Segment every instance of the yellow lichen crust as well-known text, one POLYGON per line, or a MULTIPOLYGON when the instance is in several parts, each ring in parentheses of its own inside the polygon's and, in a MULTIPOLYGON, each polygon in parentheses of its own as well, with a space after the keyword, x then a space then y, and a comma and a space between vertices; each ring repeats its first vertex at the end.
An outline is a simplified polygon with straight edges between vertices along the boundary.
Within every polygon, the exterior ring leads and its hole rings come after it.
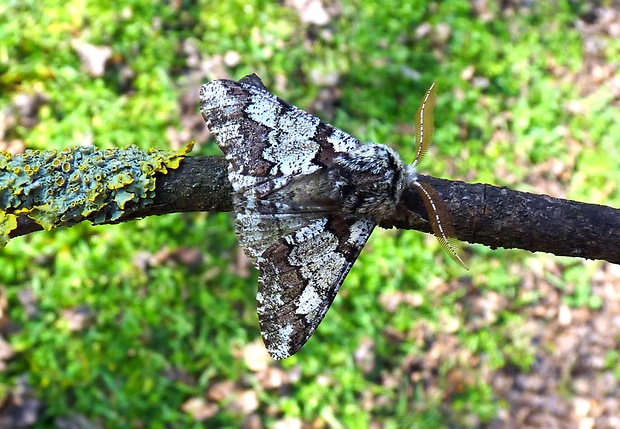
POLYGON ((155 193, 155 173, 167 174, 168 169, 176 169, 186 154, 191 151, 193 144, 178 151, 165 151, 154 149, 144 151, 134 147, 101 150, 92 146, 83 146, 59 151, 39 151, 29 150, 14 156, 0 151, 0 248, 9 241, 9 233, 17 227, 16 216, 27 215, 47 230, 57 227, 74 224, 89 216, 94 223, 117 220, 122 215, 128 203, 135 207, 143 207, 151 203, 155 193))
POLYGON ((15 215, 7 214, 1 211, 0 212, 0 248, 4 247, 8 243, 9 237, 8 233, 17 227, 17 220, 15 215))

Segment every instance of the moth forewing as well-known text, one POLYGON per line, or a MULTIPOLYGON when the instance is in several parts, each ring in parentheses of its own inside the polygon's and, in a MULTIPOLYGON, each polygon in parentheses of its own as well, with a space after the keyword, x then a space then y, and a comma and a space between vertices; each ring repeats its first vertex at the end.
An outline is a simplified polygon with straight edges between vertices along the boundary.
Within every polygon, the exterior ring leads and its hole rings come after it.
POLYGON ((434 118, 433 114, 437 92, 437 85, 434 81, 431 86, 427 91, 417 111, 415 121, 415 135, 417 148, 416 149, 416 154, 412 165, 415 166, 421 161, 431 144, 434 130, 434 118))

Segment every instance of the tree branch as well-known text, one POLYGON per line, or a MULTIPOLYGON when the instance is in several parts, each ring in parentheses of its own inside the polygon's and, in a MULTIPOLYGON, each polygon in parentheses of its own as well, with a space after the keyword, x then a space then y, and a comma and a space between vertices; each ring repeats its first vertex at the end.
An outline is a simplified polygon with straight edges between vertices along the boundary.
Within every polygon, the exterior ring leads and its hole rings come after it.
MULTIPOLYGON (((585 203, 518 191, 486 184, 472 184, 429 177, 423 179, 437 189, 451 214, 458 239, 472 243, 480 243, 491 247, 518 248, 535 252, 540 251, 562 256, 580 257, 588 259, 599 259, 620 264, 620 210, 605 206, 585 203)), ((409 207, 416 207, 416 213, 425 213, 417 195, 406 197, 405 204, 409 207)), ((412 224, 399 220, 393 223, 397 227, 407 228, 412 224)))
MULTIPOLYGON (((420 176, 421 180, 430 184, 438 191, 450 212, 457 237, 464 241, 483 244, 491 247, 518 248, 526 250, 552 253, 556 255, 605 260, 614 263, 620 263, 620 210, 605 206, 577 202, 517 191, 485 184, 471 184, 424 176, 420 176)), ((155 196, 152 203, 143 208, 129 209, 120 218, 108 223, 120 223, 148 216, 180 212, 210 211, 215 212, 232 210, 232 188, 227 178, 226 163, 223 157, 209 157, 198 156, 185 158, 177 169, 156 176, 155 196)), ((431 232, 423 202, 415 191, 410 190, 405 193, 403 201, 404 207, 395 214, 394 218, 381 224, 385 228, 415 229, 426 232, 431 232), (412 211, 420 216, 411 216, 407 211, 412 211)), ((25 216, 19 216, 17 229, 13 230, 9 236, 16 237, 40 230, 41 226, 25 216)))

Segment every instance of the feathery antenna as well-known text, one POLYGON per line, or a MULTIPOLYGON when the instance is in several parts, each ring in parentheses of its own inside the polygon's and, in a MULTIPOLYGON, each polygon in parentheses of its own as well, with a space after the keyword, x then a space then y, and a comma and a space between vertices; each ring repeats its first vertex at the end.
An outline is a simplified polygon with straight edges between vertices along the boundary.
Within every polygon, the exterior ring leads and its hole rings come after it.
POLYGON ((437 92, 437 85, 435 81, 426 93, 416 113, 415 133, 417 149, 415 158, 411 165, 410 185, 415 186, 425 205, 433 232, 440 244, 453 260, 466 269, 469 269, 460 255, 462 243, 456 238, 452 224, 450 215, 444 202, 434 188, 428 184, 419 182, 414 169, 424 156, 428 149, 432 140, 434 129, 434 119, 433 114, 437 92))
POLYGON ((426 153, 432 141, 434 129, 434 119, 433 114, 437 92, 437 86, 435 81, 433 83, 426 93, 416 113, 415 134, 417 148, 416 155, 412 164, 414 167, 419 163, 426 153))

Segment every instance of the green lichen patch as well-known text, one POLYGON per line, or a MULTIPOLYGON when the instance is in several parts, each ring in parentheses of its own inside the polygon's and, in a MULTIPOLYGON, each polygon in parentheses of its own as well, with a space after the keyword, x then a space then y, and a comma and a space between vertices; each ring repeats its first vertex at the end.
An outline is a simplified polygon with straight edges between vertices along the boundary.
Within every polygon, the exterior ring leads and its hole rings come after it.
POLYGON ((17 219, 15 215, 5 213, 0 210, 0 248, 4 247, 8 242, 9 238, 8 233, 13 230, 17 227, 17 219))
POLYGON ((9 241, 9 233, 17 227, 16 216, 25 214, 42 226, 45 230, 74 224, 88 217, 95 223, 117 220, 121 216, 129 203, 142 207, 151 203, 155 194, 156 173, 166 174, 169 169, 176 169, 186 154, 191 151, 193 144, 178 151, 164 151, 157 149, 142 150, 132 146, 122 149, 111 149, 101 150, 93 146, 83 146, 59 151, 39 151, 29 150, 14 156, 0 151, 0 248, 9 241))

